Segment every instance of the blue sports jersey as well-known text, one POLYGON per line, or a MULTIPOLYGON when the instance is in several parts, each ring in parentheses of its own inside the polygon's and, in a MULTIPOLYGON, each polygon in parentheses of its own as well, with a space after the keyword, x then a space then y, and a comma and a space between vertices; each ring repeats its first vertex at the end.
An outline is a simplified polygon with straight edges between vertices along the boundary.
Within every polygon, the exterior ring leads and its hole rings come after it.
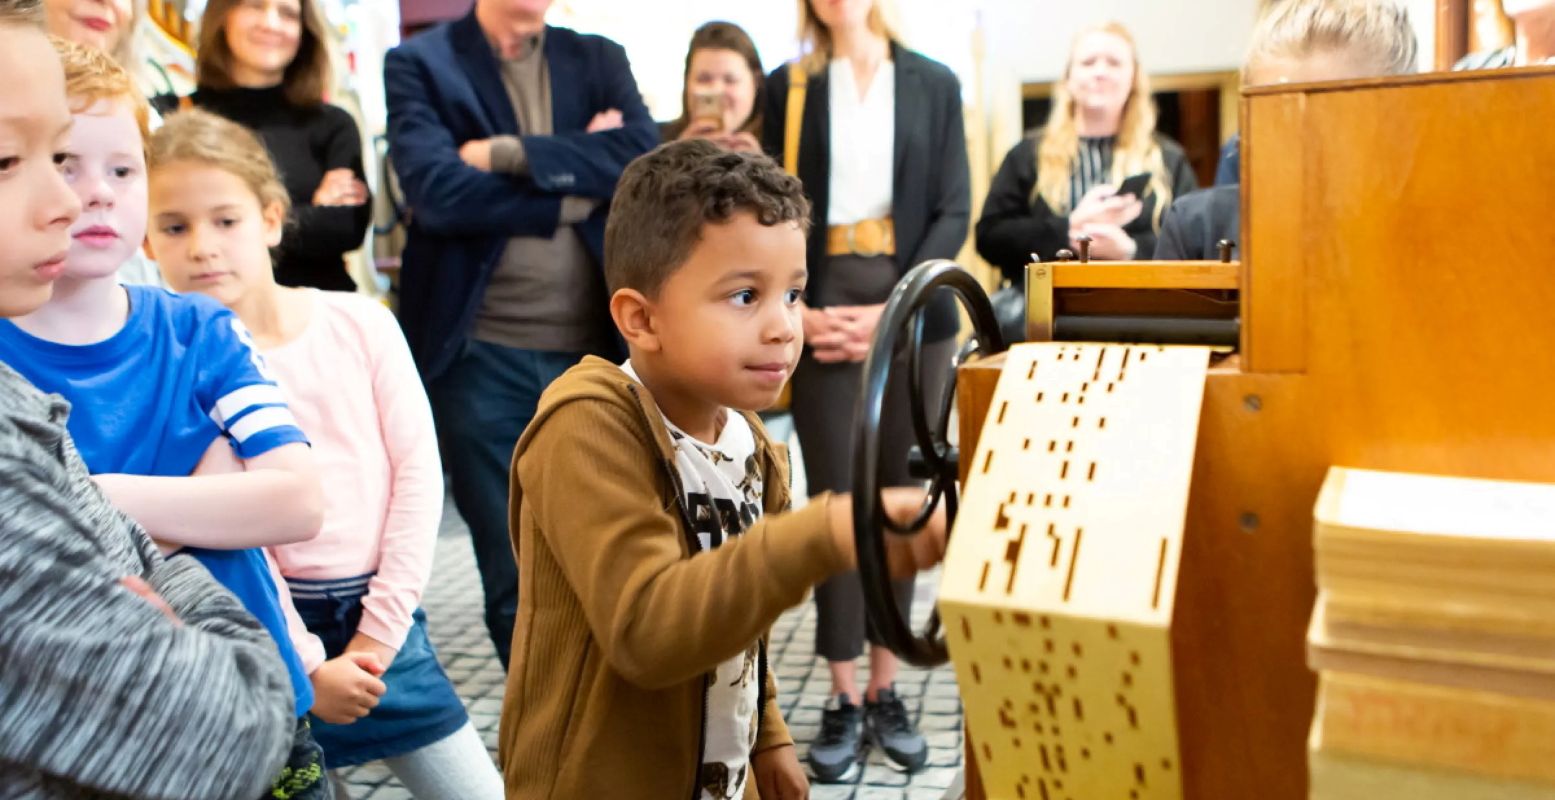
MULTIPOLYGON (((244 326, 234 314, 203 295, 181 295, 149 286, 126 286, 131 309, 125 326, 108 340, 85 346, 63 345, 33 337, 8 320, 0 320, 0 351, 11 366, 43 391, 60 394, 72 405, 67 427, 90 472, 161 476, 188 476, 217 437, 225 437, 241 458, 252 458, 288 443, 307 442, 244 326)), ((224 550, 186 548, 270 631, 291 674, 299 716, 312 706, 312 687, 290 638, 273 579, 262 549, 224 550)))

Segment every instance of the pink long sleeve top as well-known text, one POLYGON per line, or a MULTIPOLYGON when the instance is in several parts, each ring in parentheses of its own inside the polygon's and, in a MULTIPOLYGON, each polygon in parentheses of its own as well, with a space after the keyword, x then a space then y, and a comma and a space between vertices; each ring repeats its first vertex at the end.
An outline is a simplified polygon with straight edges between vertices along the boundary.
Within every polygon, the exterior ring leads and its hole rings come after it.
MULTIPOLYGON (((443 478, 430 404, 400 328, 386 307, 367 297, 350 293, 314 291, 315 312, 303 334, 283 346, 267 349, 263 355, 286 393, 300 426, 311 440, 326 500, 324 525, 318 536, 310 541, 269 548, 276 567, 285 577, 309 580, 348 578, 373 573, 357 631, 396 649, 404 643, 430 574, 443 499, 443 478)), ((309 672, 323 662, 323 645, 304 629, 294 612, 289 621, 309 672)))

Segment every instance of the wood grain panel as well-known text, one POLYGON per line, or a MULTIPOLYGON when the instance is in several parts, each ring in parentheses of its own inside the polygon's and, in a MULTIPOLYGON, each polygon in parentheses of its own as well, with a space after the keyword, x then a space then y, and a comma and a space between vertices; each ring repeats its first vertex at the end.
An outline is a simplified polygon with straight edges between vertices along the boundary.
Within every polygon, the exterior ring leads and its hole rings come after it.
POLYGON ((1244 105, 1242 220, 1243 295, 1244 309, 1241 350, 1250 370, 1283 373, 1300 373, 1306 368, 1306 287, 1300 272, 1285 267, 1277 256, 1299 260, 1309 231, 1288 222, 1303 218, 1306 195, 1303 189, 1307 139, 1300 131, 1305 123, 1306 95, 1295 93, 1259 98, 1244 105))
POLYGON ((1238 289, 1240 284, 1240 264, 1211 261, 1169 262, 1093 262, 1086 263, 1054 263, 1054 288, 1221 289, 1238 289))

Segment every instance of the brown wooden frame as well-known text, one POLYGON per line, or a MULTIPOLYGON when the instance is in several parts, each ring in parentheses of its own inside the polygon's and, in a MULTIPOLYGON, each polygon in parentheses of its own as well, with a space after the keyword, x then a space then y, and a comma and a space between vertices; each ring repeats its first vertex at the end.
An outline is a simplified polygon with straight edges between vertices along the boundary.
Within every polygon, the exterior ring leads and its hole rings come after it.
POLYGON ((1435 69, 1439 71, 1451 70, 1454 64, 1468 53, 1471 0, 1437 0, 1435 47, 1435 69))

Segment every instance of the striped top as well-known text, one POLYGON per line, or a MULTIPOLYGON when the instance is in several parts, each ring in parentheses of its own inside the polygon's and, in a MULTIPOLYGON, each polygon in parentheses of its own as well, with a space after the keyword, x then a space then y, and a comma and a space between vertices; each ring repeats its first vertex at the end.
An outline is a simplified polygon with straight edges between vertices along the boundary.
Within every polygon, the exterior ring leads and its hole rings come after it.
POLYGON ((1071 209, 1077 206, 1086 193, 1096 186, 1110 182, 1116 137, 1083 137, 1079 139, 1079 148, 1070 179, 1071 193, 1069 205, 1071 209))
POLYGON ((64 344, 32 336, 9 320, 0 320, 0 349, 9 365, 39 388, 65 396, 76 409, 68 426, 85 461, 94 473, 113 472, 140 475, 189 475, 214 440, 225 437, 241 459, 252 458, 287 443, 307 441, 248 332, 235 315, 210 298, 199 295, 180 295, 158 288, 138 285, 125 287, 131 309, 123 327, 105 340, 85 345, 64 344))
POLYGON ((267 632, 191 558, 179 556, 164 560, 141 528, 107 503, 90 479, 65 426, 71 407, 57 396, 44 395, 11 369, 0 366, 0 622, 0 798, 255 798, 264 794, 289 750, 294 726, 292 688, 267 632), (178 625, 118 582, 128 575, 145 579, 183 623, 178 625))
POLYGON ((1453 65, 1453 71, 1495 69, 1512 67, 1516 65, 1516 46, 1509 46, 1502 48, 1468 54, 1453 65))

